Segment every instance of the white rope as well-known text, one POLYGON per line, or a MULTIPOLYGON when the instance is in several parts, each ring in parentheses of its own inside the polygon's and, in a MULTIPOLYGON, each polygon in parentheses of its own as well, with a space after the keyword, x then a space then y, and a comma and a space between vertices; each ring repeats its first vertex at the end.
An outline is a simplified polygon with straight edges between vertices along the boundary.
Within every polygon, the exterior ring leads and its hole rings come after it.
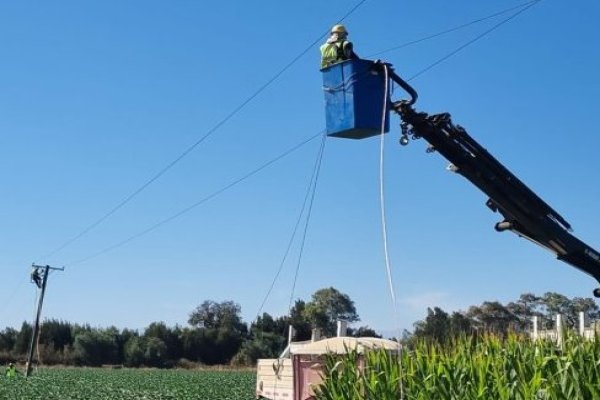
POLYGON ((402 360, 402 347, 400 343, 400 331, 396 295, 392 275, 392 268, 389 255, 388 248, 387 229, 385 207, 384 172, 384 143, 387 109, 389 76, 388 78, 388 66, 383 63, 384 75, 384 93, 382 117, 381 121, 380 146, 380 198, 381 218, 384 254, 385 263, 389 289, 393 305, 394 317, 398 331, 398 337, 397 339, 399 352, 399 361, 400 375, 399 379, 400 399, 403 400, 403 393, 402 360))
POLYGON ((384 63, 384 76, 385 80, 384 89, 384 95, 380 141, 380 198, 381 218, 385 263, 389 288, 395 315, 397 315, 397 305, 392 276, 392 271, 388 248, 387 232, 385 206, 384 183, 384 147, 385 127, 387 111, 388 83, 388 67, 384 63))

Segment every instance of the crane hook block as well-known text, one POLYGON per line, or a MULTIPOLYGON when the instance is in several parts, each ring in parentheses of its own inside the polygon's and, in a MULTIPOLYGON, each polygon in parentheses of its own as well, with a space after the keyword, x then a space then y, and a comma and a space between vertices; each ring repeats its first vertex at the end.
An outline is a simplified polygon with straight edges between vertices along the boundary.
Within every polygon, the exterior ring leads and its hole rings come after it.
POLYGON ((322 69, 324 91, 326 111, 326 131, 328 136, 344 138, 361 139, 381 134, 384 103, 386 108, 385 113, 384 132, 389 132, 389 112, 390 108, 389 93, 385 94, 385 78, 383 70, 372 61, 360 59, 354 59, 341 62, 322 69))

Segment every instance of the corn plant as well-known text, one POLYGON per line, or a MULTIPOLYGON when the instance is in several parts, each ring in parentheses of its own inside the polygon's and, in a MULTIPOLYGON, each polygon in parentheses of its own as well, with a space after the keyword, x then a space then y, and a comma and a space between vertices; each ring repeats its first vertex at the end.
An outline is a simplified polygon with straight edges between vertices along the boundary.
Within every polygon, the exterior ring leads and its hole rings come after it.
POLYGON ((324 382, 317 391, 317 400, 400 400, 400 383, 403 388, 403 397, 407 400, 468 400, 472 399, 525 400, 547 400, 600 399, 600 340, 586 341, 575 335, 568 335, 560 347, 549 341, 535 341, 514 335, 504 338, 489 336, 477 338, 462 337, 443 345, 435 343, 419 342, 412 349, 403 351, 401 360, 383 351, 369 351, 361 362, 359 355, 351 351, 345 356, 327 356, 324 371, 324 382))

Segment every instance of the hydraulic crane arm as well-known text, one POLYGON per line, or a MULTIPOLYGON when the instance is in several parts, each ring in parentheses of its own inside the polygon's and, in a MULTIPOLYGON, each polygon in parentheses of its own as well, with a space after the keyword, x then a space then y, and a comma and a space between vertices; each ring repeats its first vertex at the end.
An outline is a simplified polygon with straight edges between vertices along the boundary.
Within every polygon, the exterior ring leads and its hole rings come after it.
MULTIPOLYGON (((417 97, 416 91, 391 70, 390 77, 410 94, 412 99, 393 103, 392 110, 400 115, 402 132, 400 143, 404 145, 409 144, 409 138, 416 139, 423 138, 431 145, 427 151, 437 151, 451 163, 448 169, 463 176, 489 197, 486 204, 492 211, 499 212, 504 219, 496 224, 495 229, 500 232, 508 230, 537 244, 555 254, 557 258, 577 268, 590 275, 600 282, 600 253, 571 234, 571 225, 559 214, 522 182, 475 140, 461 126, 453 124, 450 115, 446 113, 433 115, 415 111, 412 107, 417 97)), ((595 297, 600 297, 600 287, 594 290, 595 297)))

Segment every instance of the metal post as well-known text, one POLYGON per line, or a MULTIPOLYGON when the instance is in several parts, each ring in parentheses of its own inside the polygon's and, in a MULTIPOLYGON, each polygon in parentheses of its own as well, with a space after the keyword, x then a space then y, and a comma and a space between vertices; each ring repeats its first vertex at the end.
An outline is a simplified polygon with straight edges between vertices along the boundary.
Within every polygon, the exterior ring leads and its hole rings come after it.
POLYGON ((26 371, 25 375, 27 378, 30 374, 32 369, 32 363, 33 355, 39 333, 39 327, 43 303, 49 272, 51 270, 59 270, 64 271, 64 268, 53 268, 47 265, 45 266, 41 266, 33 265, 35 272, 39 271, 39 269, 43 269, 43 275, 41 285, 41 290, 38 302, 37 309, 36 318, 33 329, 32 334, 31 343, 30 343, 28 356, 26 364, 26 371))
POLYGON ((347 322, 342 320, 338 320, 337 323, 337 337, 341 337, 346 336, 347 332, 347 322))
POLYGON ((291 325, 289 326, 288 337, 288 345, 291 344, 293 339, 295 335, 295 330, 293 326, 291 325))
POLYGON ((313 328, 311 334, 311 342, 315 342, 320 340, 321 338, 321 330, 318 328, 313 328))
POLYGON ((563 326, 562 315, 557 313, 556 318, 556 326, 557 340, 557 344, 562 347, 563 339, 563 326))

